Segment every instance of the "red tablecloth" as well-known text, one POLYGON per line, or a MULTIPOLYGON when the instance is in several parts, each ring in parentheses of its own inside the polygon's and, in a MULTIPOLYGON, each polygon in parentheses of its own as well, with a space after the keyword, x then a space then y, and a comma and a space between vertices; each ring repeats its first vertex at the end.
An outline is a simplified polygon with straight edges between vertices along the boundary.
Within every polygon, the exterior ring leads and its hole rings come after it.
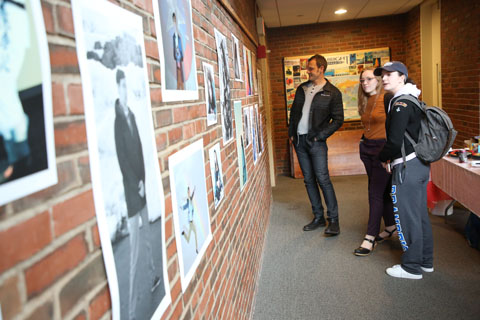
POLYGON ((433 209, 438 201, 445 200, 452 200, 452 198, 435 185, 432 181, 429 181, 428 185, 427 186, 427 207, 433 209))

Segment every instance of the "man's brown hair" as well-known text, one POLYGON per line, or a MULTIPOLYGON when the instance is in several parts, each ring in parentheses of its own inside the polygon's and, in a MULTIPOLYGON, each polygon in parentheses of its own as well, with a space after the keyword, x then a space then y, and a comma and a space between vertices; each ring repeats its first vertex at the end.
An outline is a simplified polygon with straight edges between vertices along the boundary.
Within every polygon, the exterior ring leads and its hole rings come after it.
POLYGON ((323 73, 325 73, 327 68, 328 64, 326 60, 322 55, 316 54, 308 59, 309 62, 315 59, 317 66, 319 69, 322 65, 324 67, 323 69, 323 73))

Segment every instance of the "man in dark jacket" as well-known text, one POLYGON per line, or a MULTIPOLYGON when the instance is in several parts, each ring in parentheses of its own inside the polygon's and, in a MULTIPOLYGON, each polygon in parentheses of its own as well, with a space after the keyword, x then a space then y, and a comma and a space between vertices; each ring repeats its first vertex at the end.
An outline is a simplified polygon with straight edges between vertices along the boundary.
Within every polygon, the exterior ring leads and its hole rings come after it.
POLYGON ((327 216, 329 224, 325 231, 326 235, 338 235, 340 231, 339 224, 337 199, 328 173, 328 149, 326 139, 342 126, 344 119, 342 93, 323 76, 327 67, 327 60, 322 56, 317 54, 308 59, 308 69, 309 81, 300 85, 296 92, 290 115, 289 136, 294 145, 303 175, 306 188, 312 207, 314 217, 311 223, 304 226, 303 231, 309 231, 325 225, 324 211, 318 185, 320 185, 327 208, 327 216))
MULTIPOLYGON (((129 319, 136 318, 136 304, 139 297, 136 278, 137 274, 137 262, 143 258, 139 257, 140 239, 139 229, 143 226, 143 240, 151 236, 146 201, 145 178, 145 167, 141 141, 134 115, 127 104, 127 90, 125 74, 122 70, 118 69, 116 75, 119 97, 115 102, 115 113, 114 134, 117 157, 123 180, 124 191, 128 217, 130 248, 130 266, 129 289, 129 319)), ((148 254, 147 258, 149 263, 153 279, 152 291, 156 288, 160 279, 156 274, 154 265, 150 238, 143 245, 147 247, 148 254)))

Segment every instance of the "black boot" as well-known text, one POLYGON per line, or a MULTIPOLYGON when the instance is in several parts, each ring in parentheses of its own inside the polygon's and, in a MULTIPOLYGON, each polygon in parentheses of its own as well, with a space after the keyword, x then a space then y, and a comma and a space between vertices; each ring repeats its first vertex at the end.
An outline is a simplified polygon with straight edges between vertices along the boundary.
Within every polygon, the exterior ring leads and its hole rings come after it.
POLYGON ((308 224, 303 227, 304 232, 305 231, 309 231, 317 229, 318 227, 322 227, 326 225, 326 222, 324 217, 322 216, 320 217, 316 217, 308 224))
POLYGON ((338 220, 336 219, 328 219, 328 226, 325 230, 324 233, 327 235, 335 236, 339 234, 340 233, 340 229, 338 220))

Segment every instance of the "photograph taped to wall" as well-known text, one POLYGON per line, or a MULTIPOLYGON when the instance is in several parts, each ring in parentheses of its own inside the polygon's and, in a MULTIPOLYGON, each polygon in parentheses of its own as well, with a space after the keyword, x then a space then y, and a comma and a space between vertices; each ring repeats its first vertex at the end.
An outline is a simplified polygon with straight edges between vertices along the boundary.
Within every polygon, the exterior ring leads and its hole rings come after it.
POLYGON ((250 145, 251 137, 250 138, 251 135, 249 121, 250 116, 249 115, 249 108, 248 106, 243 108, 243 116, 244 134, 245 144, 245 148, 249 146, 250 145))
POLYGON ((222 166, 221 156, 220 149, 220 143, 218 143, 209 149, 209 157, 211 173, 213 194, 214 194, 214 198, 215 210, 219 205, 224 196, 224 186, 222 166))
POLYGON ((223 136, 223 142, 224 146, 233 140, 233 121, 231 101, 230 78, 228 63, 229 59, 228 54, 227 38, 216 29, 215 30, 215 36, 217 52, 219 72, 220 103, 221 107, 222 130, 223 136))
POLYGON ((260 157, 262 153, 261 142, 261 137, 262 133, 260 130, 260 122, 259 113, 258 104, 255 104, 254 111, 254 120, 256 128, 256 148, 258 156, 259 157, 260 157))
POLYGON ((54 139, 51 84, 50 59, 46 34, 41 5, 39 0, 29 0, 16 3, 8 2, 2 2, 2 13, 0 21, 0 33, 2 41, 0 49, 0 201, 2 205, 41 190, 57 183, 57 176, 54 139))
POLYGON ((191 4, 190 0, 152 0, 154 9, 155 25, 157 32, 157 42, 160 56, 162 87, 161 85, 163 101, 171 101, 194 100, 198 99, 197 71, 196 66, 191 4))
MULTIPOLYGON (((343 103, 344 107, 344 117, 345 121, 351 121, 360 119, 358 112, 358 96, 359 75, 362 70, 367 67, 372 67, 390 61, 390 50, 389 47, 341 52, 324 54, 320 53, 327 61, 328 65, 324 76, 342 92, 343 103)), ((308 80, 308 76, 306 72, 306 60, 315 54, 307 56, 286 57, 283 59, 286 99, 286 106, 287 124, 290 116, 290 111, 295 95, 295 91, 300 84, 308 80), (300 78, 296 78, 297 73, 300 78)))
POLYGON ((150 318, 159 319, 170 302, 164 237, 165 227, 164 195, 157 154, 150 99, 142 21, 141 17, 107 1, 89 0, 73 0, 72 5, 77 47, 85 108, 85 115, 93 192, 100 237, 112 303, 112 314, 114 319, 127 318, 145 319, 150 318))
POLYGON ((233 49, 233 58, 234 76, 236 81, 238 81, 243 82, 242 75, 242 69, 241 67, 242 63, 240 57, 240 48, 239 41, 232 33, 233 46, 232 51, 233 49))
POLYGON ((247 176, 247 166, 245 148, 244 135, 243 128, 243 124, 242 105, 240 100, 234 102, 235 126, 236 132, 237 154, 240 184, 240 190, 242 190, 247 182, 248 177, 247 176))
POLYGON ((217 123, 217 110, 216 103, 215 84, 215 80, 213 66, 207 63, 202 62, 204 75, 204 87, 206 108, 207 120, 207 126, 209 126, 217 123))
POLYGON ((255 116, 255 109, 252 105, 250 108, 250 118, 251 130, 252 148, 254 164, 256 164, 259 154, 258 156, 257 138, 257 134, 255 116))
POLYGON ((212 238, 207 196, 203 144, 203 139, 200 139, 169 157, 168 162, 170 173, 170 181, 172 202, 175 234, 179 263, 182 292, 185 292, 212 238))

